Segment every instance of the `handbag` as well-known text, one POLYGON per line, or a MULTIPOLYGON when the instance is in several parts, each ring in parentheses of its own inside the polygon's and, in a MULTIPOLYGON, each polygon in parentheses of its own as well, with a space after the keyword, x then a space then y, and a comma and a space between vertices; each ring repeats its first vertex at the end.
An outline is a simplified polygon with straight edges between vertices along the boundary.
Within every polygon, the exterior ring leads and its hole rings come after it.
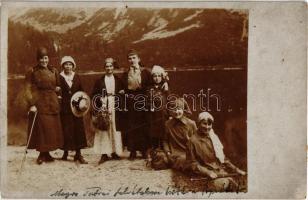
POLYGON ((92 118, 92 122, 95 128, 101 130, 108 130, 111 123, 110 122, 110 115, 108 111, 99 111, 101 112, 97 112, 92 118))

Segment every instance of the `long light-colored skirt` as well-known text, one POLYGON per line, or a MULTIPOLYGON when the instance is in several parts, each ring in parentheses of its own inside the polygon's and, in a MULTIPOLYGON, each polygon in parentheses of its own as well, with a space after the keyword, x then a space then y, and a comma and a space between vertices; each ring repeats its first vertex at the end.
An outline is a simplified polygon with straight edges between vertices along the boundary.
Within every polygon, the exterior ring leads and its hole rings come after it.
POLYGON ((108 103, 109 107, 108 108, 110 115, 111 119, 111 123, 108 130, 103 130, 95 129, 94 147, 94 152, 98 154, 106 154, 110 155, 112 153, 117 153, 115 154, 120 155, 123 153, 123 149, 121 133, 120 131, 116 131, 115 115, 114 104, 114 97, 109 95, 108 99, 108 103))

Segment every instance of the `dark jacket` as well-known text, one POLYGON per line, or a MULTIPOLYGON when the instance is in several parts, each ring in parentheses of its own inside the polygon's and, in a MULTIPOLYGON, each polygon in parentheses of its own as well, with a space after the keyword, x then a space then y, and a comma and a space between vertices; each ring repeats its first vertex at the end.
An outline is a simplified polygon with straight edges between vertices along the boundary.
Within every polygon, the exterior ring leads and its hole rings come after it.
MULTIPOLYGON (((59 80, 59 75, 57 70, 53 67, 49 66, 46 68, 39 66, 35 66, 26 76, 26 80, 27 82, 26 87, 29 87, 30 94, 27 100, 30 106, 35 105, 37 108, 37 115, 36 119, 34 123, 33 130, 28 149, 36 149, 37 151, 44 152, 55 150, 63 146, 63 138, 62 129, 59 112, 60 112, 60 106, 58 98, 61 94, 56 92, 56 86, 60 87, 59 80)), ((29 116, 28 131, 28 137, 30 136, 30 132, 34 118, 34 113, 31 112, 29 116)))
POLYGON ((61 118, 64 140, 64 144, 62 148, 64 150, 74 150, 81 149, 87 146, 87 143, 85 130, 83 121, 83 117, 78 117, 74 116, 71 109, 70 102, 72 95, 77 92, 79 91, 83 91, 81 80, 79 75, 75 73, 74 77, 72 81, 73 82, 71 87, 70 88, 63 76, 60 75, 60 79, 62 95, 61 108, 61 118))
POLYGON ((49 66, 46 68, 37 65, 26 75, 27 87, 30 87, 31 95, 28 100, 29 106, 35 105, 41 114, 59 114, 60 108, 58 97, 59 94, 56 93, 56 87, 60 85, 59 74, 56 68, 49 66))
POLYGON ((70 113, 71 114, 72 112, 70 104, 70 102, 72 95, 79 91, 83 91, 83 88, 81 83, 80 76, 77 74, 75 74, 72 82, 73 82, 71 89, 68 84, 66 82, 64 78, 60 74, 60 81, 62 94, 61 109, 61 113, 66 114, 70 113))
MULTIPOLYGON (((126 106, 127 110, 123 114, 123 119, 124 133, 124 143, 127 147, 129 151, 135 151, 137 150, 145 152, 148 146, 149 141, 148 134, 148 126, 149 126, 147 117, 146 112, 142 112, 138 111, 135 107, 136 99, 131 97, 125 99, 126 106)), ((150 86, 152 77, 150 71, 146 68, 141 67, 141 88, 134 90, 128 90, 128 76, 129 70, 124 73, 122 78, 125 90, 125 95, 130 96, 131 94, 135 96, 132 97, 136 97, 136 95, 146 95, 146 89, 150 86)))
MULTIPOLYGON (((144 93, 147 87, 148 88, 150 85, 152 81, 151 71, 150 73, 149 69, 145 68, 146 67, 142 67, 140 68, 141 72, 141 89, 144 93)), ((123 75, 123 77, 122 78, 125 91, 125 92, 129 91, 128 88, 128 71, 126 71, 123 75)))

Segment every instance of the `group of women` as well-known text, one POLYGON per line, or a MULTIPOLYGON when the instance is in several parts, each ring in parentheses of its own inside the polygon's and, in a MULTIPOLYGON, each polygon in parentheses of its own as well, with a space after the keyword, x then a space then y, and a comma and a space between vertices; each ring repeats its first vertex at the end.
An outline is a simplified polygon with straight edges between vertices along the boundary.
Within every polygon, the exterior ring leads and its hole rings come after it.
MULTIPOLYGON (((143 95, 160 96, 159 102, 152 101, 153 104, 157 103, 160 104, 162 99, 164 103, 169 90, 166 73, 162 67, 158 66, 154 66, 151 71, 141 66, 138 54, 135 50, 130 50, 127 56, 129 67, 122 77, 118 77, 114 72, 114 66, 115 62, 113 58, 106 58, 104 65, 105 74, 96 81, 93 87, 91 95, 92 103, 96 105, 91 107, 92 121, 103 120, 107 120, 101 117, 102 113, 107 113, 109 123, 107 127, 98 126, 94 123, 95 134, 94 141, 94 149, 96 153, 101 154, 99 165, 110 159, 120 159, 125 145, 130 153, 129 157, 130 161, 136 159, 139 151, 143 159, 147 157, 147 149, 162 146, 161 140, 163 136, 164 128, 164 124, 167 116, 163 109, 153 109, 158 107, 147 105, 150 111, 140 110, 136 109, 134 98, 127 98, 125 104, 126 111, 118 111, 115 107, 115 96, 122 97, 124 95, 134 97, 140 94, 143 95)), ((82 164, 88 163, 81 154, 81 149, 87 147, 87 141, 82 117, 78 117, 73 114, 70 103, 73 94, 79 91, 83 91, 82 83, 80 78, 76 71, 76 64, 74 60, 71 56, 64 56, 61 60, 61 72, 49 65, 49 59, 46 47, 40 47, 37 51, 37 59, 38 63, 26 76, 27 86, 31 94, 28 100, 31 116, 29 122, 29 132, 30 140, 28 148, 35 149, 40 152, 36 162, 39 163, 55 161, 49 152, 61 148, 64 152, 61 160, 68 160, 69 151, 75 151, 74 160, 82 164)))
MULTIPOLYGON (((124 147, 130 152, 129 159, 133 160, 137 158, 137 151, 141 153, 142 158, 147 158, 149 149, 163 149, 166 160, 168 166, 176 170, 192 172, 199 175, 210 177, 207 188, 211 191, 236 191, 239 186, 238 182, 229 174, 242 175, 247 173, 238 168, 227 159, 223 151, 223 146, 212 127, 214 120, 213 116, 207 112, 200 113, 197 123, 186 116, 190 111, 187 104, 183 98, 177 98, 167 106, 167 97, 169 93, 168 76, 162 67, 155 65, 150 71, 140 65, 140 59, 136 51, 132 50, 127 55, 129 67, 121 78, 113 73, 115 62, 113 58, 106 58, 104 63, 105 73, 94 84, 91 95, 92 102, 91 115, 95 131, 94 146, 95 153, 101 154, 99 165, 111 159, 121 159, 124 147), (136 101, 138 94, 149 98, 145 108, 138 108, 136 101), (125 100, 125 109, 116 109, 116 96, 122 99, 123 95, 129 96, 125 100)), ((74 160, 82 164, 88 164, 81 154, 81 149, 87 147, 87 141, 82 117, 75 115, 71 108, 71 98, 77 91, 83 91, 81 78, 75 72, 76 64, 72 56, 64 56, 61 61, 61 72, 50 66, 46 48, 39 48, 37 52, 37 58, 38 64, 26 75, 27 87, 31 94, 28 100, 32 117, 29 124, 29 148, 33 148, 40 152, 37 160, 38 164, 55 161, 49 152, 58 149, 64 150, 62 160, 68 160, 68 152, 71 150, 75 151, 74 160)))

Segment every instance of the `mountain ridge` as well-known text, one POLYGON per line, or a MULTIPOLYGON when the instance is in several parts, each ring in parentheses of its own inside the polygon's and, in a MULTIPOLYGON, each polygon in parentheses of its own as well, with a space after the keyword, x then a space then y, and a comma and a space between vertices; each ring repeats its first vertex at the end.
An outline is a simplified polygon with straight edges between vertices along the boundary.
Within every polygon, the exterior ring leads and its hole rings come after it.
POLYGON ((129 49, 134 48, 139 52, 143 62, 147 65, 159 64, 166 66, 184 67, 182 66, 236 64, 247 64, 248 15, 246 11, 239 11, 219 9, 174 9, 128 8, 77 8, 73 9, 59 8, 33 8, 16 15, 12 13, 9 18, 9 73, 23 73, 26 69, 35 64, 35 52, 37 47, 43 45, 48 47, 52 63, 59 63, 62 55, 70 55, 74 57, 78 65, 84 70, 93 70, 92 66, 100 66, 106 56, 111 56, 118 60, 120 68, 127 66, 126 54, 129 49))

